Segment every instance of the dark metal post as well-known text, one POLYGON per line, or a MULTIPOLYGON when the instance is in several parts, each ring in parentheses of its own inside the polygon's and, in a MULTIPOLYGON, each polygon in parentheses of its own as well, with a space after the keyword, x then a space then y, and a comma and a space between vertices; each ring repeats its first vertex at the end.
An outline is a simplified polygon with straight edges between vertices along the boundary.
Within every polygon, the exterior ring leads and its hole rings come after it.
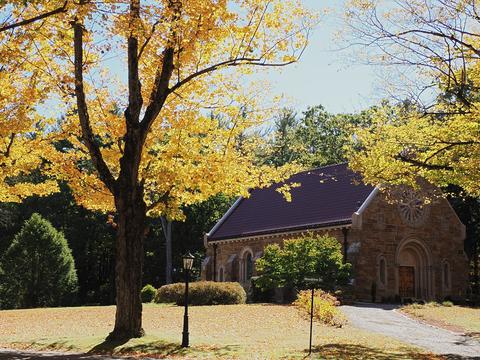
POLYGON ((311 292, 311 307, 310 318, 311 316, 310 323, 310 336, 309 347, 309 351, 308 355, 311 355, 312 349, 312 342, 313 324, 313 320, 314 302, 314 287, 312 287, 311 292))
POLYGON ((217 280, 217 244, 213 244, 213 281, 216 282, 217 280))
POLYGON ((184 312, 184 317, 182 339, 182 343, 181 347, 185 348, 189 347, 188 314, 188 296, 189 274, 189 269, 185 269, 185 285, 184 312))
POLYGON ((343 263, 347 263, 348 242, 348 228, 342 228, 342 232, 344 236, 343 249, 344 256, 343 257, 343 263))

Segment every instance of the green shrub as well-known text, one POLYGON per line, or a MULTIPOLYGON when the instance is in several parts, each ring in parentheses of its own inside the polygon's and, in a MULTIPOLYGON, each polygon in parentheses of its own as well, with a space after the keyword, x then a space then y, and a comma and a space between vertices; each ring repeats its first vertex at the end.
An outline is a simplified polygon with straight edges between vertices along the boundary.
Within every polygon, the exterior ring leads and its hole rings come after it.
POLYGON ((246 295, 252 303, 264 303, 273 302, 275 299, 275 289, 265 289, 260 287, 257 283, 258 277, 257 278, 256 276, 251 278, 251 290, 250 288, 251 293, 246 295))
MULTIPOLYGON (((243 304, 246 302, 246 292, 240 284, 235 282, 220 282, 202 281, 200 282, 194 282, 189 284, 189 304, 194 305, 243 304)), ((175 303, 178 305, 184 305, 184 297, 185 287, 184 283, 176 283, 174 284, 166 285, 159 288, 155 297, 155 302, 160 303, 175 303)))
POLYGON ((350 276, 351 264, 344 264, 340 243, 335 238, 328 236, 320 236, 312 233, 308 233, 302 237, 283 241, 285 246, 281 247, 277 244, 274 244, 266 246, 263 256, 256 261, 257 270, 260 275, 256 283, 261 289, 268 289, 284 287, 291 287, 299 290, 307 289, 311 286, 306 278, 322 278, 322 288, 333 290, 339 286, 347 284, 350 276))
POLYGON ((441 305, 445 307, 452 307, 454 305, 452 301, 443 301, 441 305))
POLYGON ((46 220, 37 214, 33 214, 30 219, 26 221, 3 256, 2 261, 3 272, 0 276, 0 305, 4 308, 23 308, 68 305, 74 302, 78 282, 72 254, 64 235, 58 231, 46 220))
POLYGON ((173 284, 165 285, 159 288, 156 293, 154 300, 154 302, 159 303, 176 303, 177 299, 180 295, 180 294, 184 294, 184 283, 175 283, 173 284))
MULTIPOLYGON (((314 295, 314 318, 327 325, 341 327, 346 324, 347 321, 345 315, 336 307, 341 304, 336 297, 317 288, 314 295)), ((311 306, 311 290, 305 290, 299 292, 297 299, 293 304, 306 316, 310 316, 311 306)))
POLYGON ((156 293, 156 289, 152 285, 148 284, 144 286, 141 291, 141 298, 143 303, 149 303, 153 301, 155 297, 156 293))

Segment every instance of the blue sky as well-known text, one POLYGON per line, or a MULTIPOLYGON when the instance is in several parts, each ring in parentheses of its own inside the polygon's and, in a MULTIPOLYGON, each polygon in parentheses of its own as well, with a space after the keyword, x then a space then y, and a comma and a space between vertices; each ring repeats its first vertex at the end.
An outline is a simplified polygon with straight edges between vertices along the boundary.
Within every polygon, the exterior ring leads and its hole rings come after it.
MULTIPOLYGON (((362 64, 353 60, 351 50, 341 51, 337 34, 343 27, 341 18, 344 0, 302 0, 307 8, 323 13, 324 9, 329 9, 329 14, 323 15, 319 25, 311 35, 310 42, 299 63, 288 66, 279 70, 269 71, 264 75, 257 75, 262 79, 266 76, 271 84, 272 96, 284 94, 287 99, 284 104, 295 109, 299 112, 306 110, 308 106, 323 105, 327 111, 335 113, 357 112, 379 102, 381 95, 375 85, 379 79, 376 75, 378 68, 362 64)), ((114 72, 126 81, 125 64, 121 65, 120 59, 115 57, 109 61, 114 72)))
POLYGON ((375 90, 375 84, 379 81, 374 72, 379 68, 358 63, 347 59, 352 51, 338 51, 340 46, 335 35, 342 27, 341 21, 338 17, 343 9, 342 0, 303 0, 306 7, 319 11, 329 7, 331 14, 324 16, 318 27, 311 36, 310 44, 299 63, 286 68, 281 72, 271 72, 270 80, 275 94, 287 94, 293 101, 292 106, 299 111, 305 110, 307 106, 322 104, 329 112, 356 112, 366 108, 378 102, 380 96, 375 90))

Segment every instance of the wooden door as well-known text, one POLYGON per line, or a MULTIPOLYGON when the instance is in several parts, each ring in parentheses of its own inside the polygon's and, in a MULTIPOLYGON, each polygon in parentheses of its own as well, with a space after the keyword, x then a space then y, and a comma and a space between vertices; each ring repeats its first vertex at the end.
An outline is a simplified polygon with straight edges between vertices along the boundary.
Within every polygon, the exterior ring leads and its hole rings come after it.
POLYGON ((399 266, 399 293, 400 297, 405 298, 415 298, 415 271, 414 267, 410 266, 399 266))

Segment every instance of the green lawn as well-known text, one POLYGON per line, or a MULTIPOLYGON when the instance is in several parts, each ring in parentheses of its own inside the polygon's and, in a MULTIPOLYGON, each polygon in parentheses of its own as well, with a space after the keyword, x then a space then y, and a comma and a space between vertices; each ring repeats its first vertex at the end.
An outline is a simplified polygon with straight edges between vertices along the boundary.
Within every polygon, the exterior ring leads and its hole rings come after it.
POLYGON ((441 306, 435 303, 429 303, 425 305, 409 305, 402 308, 402 311, 410 315, 430 323, 453 330, 476 334, 480 334, 480 308, 473 308, 457 306, 441 306))
MULTIPOLYGON (((271 359, 280 358, 304 358, 308 345, 309 323, 307 319, 301 317, 294 307, 266 304, 192 307, 190 313, 190 329, 191 349, 185 350, 178 347, 181 339, 183 307, 148 304, 144 308, 144 327, 148 336, 141 339, 136 339, 123 343, 107 343, 102 340, 113 327, 115 307, 111 306, 105 307, 51 308, 40 309, 0 311, 0 346, 42 349, 55 349, 115 354, 144 355, 161 358, 165 357, 200 358, 250 358, 254 357, 271 359)), ((389 338, 354 328, 348 325, 342 328, 331 328, 317 323, 314 327, 314 358, 350 359, 436 359, 441 357, 432 356, 418 349, 389 338)))

